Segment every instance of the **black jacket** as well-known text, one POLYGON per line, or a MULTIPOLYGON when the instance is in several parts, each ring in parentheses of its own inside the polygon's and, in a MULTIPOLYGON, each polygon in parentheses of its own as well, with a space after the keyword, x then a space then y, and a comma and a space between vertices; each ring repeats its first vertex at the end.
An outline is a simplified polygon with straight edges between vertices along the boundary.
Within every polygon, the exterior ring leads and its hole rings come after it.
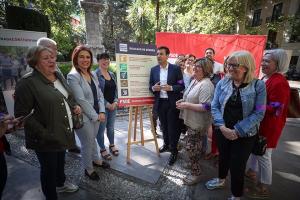
MULTIPOLYGON (((33 115, 26 119, 24 127, 25 133, 26 147, 34 150, 48 152, 61 151, 75 147, 75 139, 73 130, 69 127, 69 123, 63 95, 55 88, 53 83, 44 77, 41 73, 34 69, 34 71, 24 76, 17 84, 15 92, 15 117, 26 116, 33 110, 33 115)), ((61 82, 69 95, 68 101, 70 105, 70 109, 77 105, 70 89, 62 75, 56 72, 56 76, 61 82)))

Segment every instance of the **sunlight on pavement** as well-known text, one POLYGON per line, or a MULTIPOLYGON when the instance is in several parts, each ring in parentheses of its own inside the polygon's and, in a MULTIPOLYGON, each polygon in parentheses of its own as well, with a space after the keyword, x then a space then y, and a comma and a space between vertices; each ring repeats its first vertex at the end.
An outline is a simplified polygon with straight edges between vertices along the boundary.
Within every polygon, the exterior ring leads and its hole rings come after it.
POLYGON ((300 183, 300 177, 294 174, 284 172, 276 171, 274 172, 276 173, 282 177, 289 180, 300 183))
POLYGON ((300 142, 298 141, 286 141, 285 143, 288 145, 287 148, 286 152, 288 152, 292 154, 299 155, 300 155, 300 142))

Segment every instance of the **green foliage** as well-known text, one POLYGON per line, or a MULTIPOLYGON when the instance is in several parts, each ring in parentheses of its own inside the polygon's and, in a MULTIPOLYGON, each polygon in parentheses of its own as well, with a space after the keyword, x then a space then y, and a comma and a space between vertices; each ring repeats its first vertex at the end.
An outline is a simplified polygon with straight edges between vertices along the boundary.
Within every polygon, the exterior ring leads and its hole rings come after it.
POLYGON ((71 20, 71 15, 73 14, 78 15, 80 12, 79 0, 63 0, 65 1, 57 0, 34 0, 36 1, 28 0, 12 0, 7 3, 10 5, 25 7, 31 5, 32 8, 48 16, 51 26, 51 35, 47 36, 53 39, 58 43, 58 51, 62 53, 65 59, 69 59, 70 58, 69 54, 75 46, 74 38, 77 33, 72 29, 71 20))
POLYGON ((103 44, 105 48, 112 58, 113 58, 115 50, 115 41, 129 41, 132 39, 133 31, 130 26, 128 21, 126 19, 127 14, 127 10, 132 0, 109 0, 111 1, 107 1, 108 5, 108 9, 106 11, 104 16, 103 17, 103 44))
POLYGON ((154 40, 156 30, 175 32, 204 33, 208 34, 215 33, 232 33, 235 28, 237 22, 244 24, 245 16, 246 1, 234 0, 229 0, 225 1, 221 0, 195 0, 191 1, 187 0, 155 0, 150 1, 144 0, 134 0, 129 8, 129 14, 127 18, 135 33, 135 40, 141 42, 153 42, 154 40), (159 18, 158 27, 156 27, 157 22, 155 20, 157 19, 155 15, 158 1, 159 3, 159 18))

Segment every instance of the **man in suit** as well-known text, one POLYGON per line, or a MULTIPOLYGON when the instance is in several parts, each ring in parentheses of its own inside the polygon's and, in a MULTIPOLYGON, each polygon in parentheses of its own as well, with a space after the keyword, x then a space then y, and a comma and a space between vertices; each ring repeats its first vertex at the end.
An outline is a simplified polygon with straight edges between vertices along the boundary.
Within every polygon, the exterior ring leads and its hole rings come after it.
POLYGON ((158 114, 159 119, 161 123, 164 141, 164 145, 160 148, 160 152, 171 151, 171 155, 169 159, 169 165, 173 165, 177 158, 177 152, 178 154, 177 146, 180 134, 179 119, 179 111, 176 107, 176 101, 181 98, 181 91, 184 90, 184 84, 182 74, 179 66, 168 63, 168 57, 170 53, 169 49, 163 46, 158 48, 157 55, 158 65, 151 68, 149 87, 150 91, 154 94, 155 98, 154 109, 158 114))

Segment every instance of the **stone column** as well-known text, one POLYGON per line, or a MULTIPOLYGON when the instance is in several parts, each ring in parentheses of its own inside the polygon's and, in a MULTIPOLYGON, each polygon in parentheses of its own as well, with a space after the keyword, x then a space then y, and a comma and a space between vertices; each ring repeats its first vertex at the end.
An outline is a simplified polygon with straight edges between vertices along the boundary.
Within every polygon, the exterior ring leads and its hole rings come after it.
POLYGON ((97 54, 102 53, 105 51, 104 47, 102 43, 103 42, 102 31, 102 25, 101 27, 102 21, 102 14, 107 7, 107 4, 105 0, 86 0, 79 2, 81 3, 81 7, 84 9, 85 13, 86 32, 87 34, 87 43, 86 45, 92 50, 94 58, 95 58, 97 54))

